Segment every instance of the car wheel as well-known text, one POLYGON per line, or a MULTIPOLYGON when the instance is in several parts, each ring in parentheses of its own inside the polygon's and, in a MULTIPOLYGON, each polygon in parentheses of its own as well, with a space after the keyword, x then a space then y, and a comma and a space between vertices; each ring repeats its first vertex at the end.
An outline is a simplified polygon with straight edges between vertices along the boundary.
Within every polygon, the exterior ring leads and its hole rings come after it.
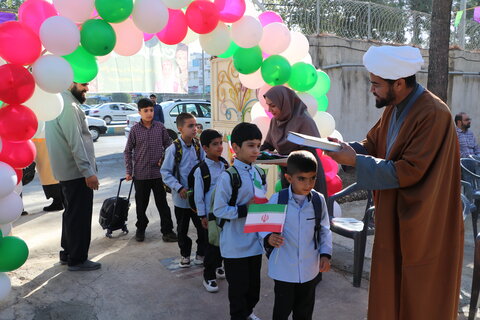
POLYGON ((92 138, 92 139, 94 142, 97 141, 100 135, 100 130, 98 128, 94 127, 89 127, 89 130, 91 134, 92 138))
POLYGON ((172 130, 167 130, 169 135, 170 136, 172 140, 176 140, 178 138, 178 134, 172 130))
POLYGON ((109 116, 105 116, 103 119, 106 123, 108 125, 112 122, 112 118, 109 116))

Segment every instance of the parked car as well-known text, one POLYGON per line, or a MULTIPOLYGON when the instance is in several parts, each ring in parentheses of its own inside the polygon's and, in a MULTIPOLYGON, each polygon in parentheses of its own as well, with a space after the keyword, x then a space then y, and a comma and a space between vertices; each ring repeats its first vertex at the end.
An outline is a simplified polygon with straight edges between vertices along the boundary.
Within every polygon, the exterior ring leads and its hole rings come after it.
POLYGON ((88 127, 92 136, 92 138, 94 142, 98 140, 99 136, 106 133, 108 128, 107 127, 106 123, 104 120, 87 116, 86 118, 88 127))
POLYGON ((89 110, 93 108, 94 107, 86 104, 82 104, 81 103, 80 108, 84 111, 85 115, 89 115, 89 110))
POLYGON ((138 113, 138 110, 132 106, 126 103, 105 103, 89 110, 89 116, 100 118, 104 120, 108 126, 112 121, 125 121, 128 114, 138 113))
MULTIPOLYGON (((164 114, 165 122, 165 126, 172 140, 176 139, 179 133, 176 124, 176 118, 180 113, 185 112, 193 114, 197 118, 197 123, 202 125, 204 130, 205 129, 211 128, 211 104, 209 100, 187 99, 184 100, 179 99, 166 101, 160 103, 164 114)), ((131 127, 140 121, 140 115, 138 114, 132 114, 127 116, 127 126, 125 129, 125 134, 127 138, 131 127)))

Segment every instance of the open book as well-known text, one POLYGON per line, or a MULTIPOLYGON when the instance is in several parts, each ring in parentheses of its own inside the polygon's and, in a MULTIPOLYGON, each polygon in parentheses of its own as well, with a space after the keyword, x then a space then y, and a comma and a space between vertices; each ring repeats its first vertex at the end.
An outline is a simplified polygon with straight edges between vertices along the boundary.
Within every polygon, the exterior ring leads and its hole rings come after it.
POLYGON ((300 145, 316 148, 328 151, 338 151, 341 149, 341 145, 338 143, 332 142, 325 138, 320 138, 294 132, 289 132, 288 137, 287 135, 287 140, 293 143, 300 145))

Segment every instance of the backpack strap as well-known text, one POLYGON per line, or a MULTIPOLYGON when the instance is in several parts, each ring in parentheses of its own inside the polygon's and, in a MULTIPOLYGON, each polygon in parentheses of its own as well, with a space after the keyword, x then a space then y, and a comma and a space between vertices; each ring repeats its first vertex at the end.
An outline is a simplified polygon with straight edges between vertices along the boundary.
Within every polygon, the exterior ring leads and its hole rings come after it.
POLYGON ((227 160, 220 156, 219 158, 222 163, 224 164, 225 168, 226 171, 230 166, 227 160))
POLYGON ((198 165, 198 166, 200 169, 201 176, 203 180, 204 186, 204 195, 209 191, 211 184, 211 177, 210 172, 208 166, 205 161, 201 161, 198 165))
POLYGON ((289 190, 290 189, 286 188, 284 189, 283 189, 279 192, 278 197, 277 204, 281 204, 286 205, 288 204, 289 196, 289 190))
POLYGON ((203 162, 204 161, 197 163, 191 170, 188 175, 187 180, 188 187, 190 190, 194 189, 195 179, 194 174, 197 168, 200 167, 203 162))
POLYGON ((322 203, 319 194, 316 192, 312 191, 311 193, 312 197, 312 201, 315 215, 314 239, 315 246, 315 250, 317 250, 320 242, 320 238, 321 222, 323 210, 322 203))
POLYGON ((258 166, 256 165, 254 165, 256 169, 260 175, 263 187, 264 186, 265 186, 267 182, 266 181, 266 177, 267 179, 266 175, 265 170, 264 170, 258 166))
POLYGON ((230 199, 228 203, 229 206, 235 206, 238 198, 238 193, 242 183, 239 173, 235 166, 231 166, 225 171, 229 174, 232 188, 232 194, 230 199))
POLYGON ((201 145, 197 138, 193 138, 192 142, 195 149, 195 150, 197 157, 198 161, 201 161, 201 145))
POLYGON ((179 179, 179 168, 182 157, 183 152, 181 143, 179 139, 175 139, 173 142, 175 148, 174 161, 173 171, 173 175, 179 179))

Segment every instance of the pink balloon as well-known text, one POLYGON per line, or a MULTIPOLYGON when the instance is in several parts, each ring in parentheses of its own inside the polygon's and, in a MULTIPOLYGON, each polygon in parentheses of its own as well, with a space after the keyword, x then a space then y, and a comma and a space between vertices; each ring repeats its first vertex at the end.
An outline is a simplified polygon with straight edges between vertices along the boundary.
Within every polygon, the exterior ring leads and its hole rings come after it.
POLYGON ((262 13, 258 17, 263 27, 267 25, 274 22, 278 22, 283 23, 283 19, 275 12, 271 11, 266 11, 262 13))
POLYGON ((215 0, 214 3, 217 7, 219 11, 219 19, 224 22, 231 23, 235 22, 242 18, 246 10, 246 5, 245 0, 215 0))
POLYGON ((167 24, 164 29, 156 34, 159 40, 164 43, 170 45, 174 45, 180 43, 185 37, 188 31, 187 19, 185 15, 182 10, 168 9, 169 13, 169 19, 167 24))
POLYGON ((8 104, 20 104, 26 101, 32 97, 35 89, 35 80, 31 73, 23 66, 11 64, 7 64, 0 66, 0 100, 8 104))
POLYGON ((145 42, 150 40, 151 39, 156 35, 154 34, 143 33, 144 40, 145 42))
POLYGON ((4 162, 8 164, 14 168, 24 168, 31 164, 34 160, 36 155, 36 149, 34 143, 30 140, 19 141, 17 142, 1 139, 2 147, 0 154, 0 161, 4 162))
POLYGON ((135 54, 140 51, 143 45, 144 40, 143 36, 143 32, 137 28, 132 19, 127 19, 120 23, 111 24, 116 34, 117 41, 115 45, 114 50, 117 54, 124 56, 131 56, 135 54))
POLYGON ((217 26, 220 18, 219 13, 217 6, 213 3, 206 0, 194 0, 188 7, 185 14, 187 19, 187 23, 191 30, 199 34, 206 34, 212 32, 217 26))
POLYGON ((322 156, 319 155, 323 168, 325 173, 326 181, 329 181, 333 179, 337 175, 338 169, 338 165, 332 158, 328 156, 323 154, 322 156))
POLYGON ((21 5, 19 9, 19 21, 27 25, 38 35, 41 25, 47 18, 58 15, 57 11, 52 4, 46 1, 42 0, 28 0, 21 5))
POLYGON ((0 109, 0 136, 11 141, 19 141, 31 139, 36 133, 38 126, 37 118, 34 112, 26 106, 20 105, 8 105, 0 109))
POLYGON ((265 112, 270 119, 274 118, 273 117, 273 114, 266 110, 265 111, 265 112))
POLYGON ((0 57, 4 59, 4 60, 13 64, 26 65, 32 64, 40 55, 42 46, 39 38, 26 24, 16 21, 9 21, 0 24, 0 57))
POLYGON ((336 193, 342 190, 342 182, 341 178, 337 175, 332 180, 328 181, 327 182, 327 190, 328 196, 331 196, 336 193))
MULTIPOLYGON (((268 107, 265 100, 264 95, 272 86, 266 84, 260 88, 257 93, 257 98, 262 106, 265 110, 267 113, 268 111, 268 107)), ((267 114, 268 116, 268 113, 267 114)))

